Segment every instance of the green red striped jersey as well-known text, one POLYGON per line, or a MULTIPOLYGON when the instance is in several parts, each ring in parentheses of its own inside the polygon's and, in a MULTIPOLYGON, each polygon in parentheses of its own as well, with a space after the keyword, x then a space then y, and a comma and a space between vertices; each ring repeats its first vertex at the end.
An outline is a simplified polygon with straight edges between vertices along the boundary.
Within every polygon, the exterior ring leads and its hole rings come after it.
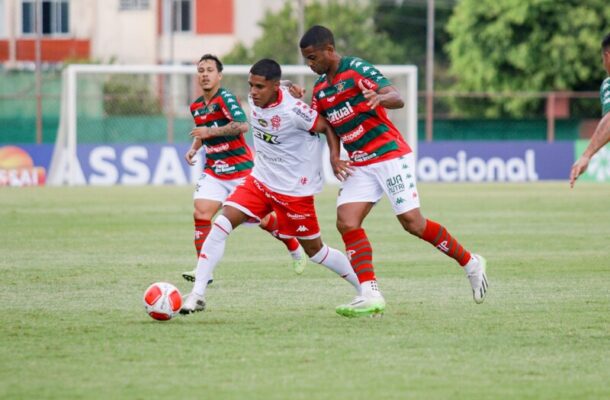
POLYGON ((610 77, 607 77, 602 83, 600 90, 600 98, 602 109, 602 117, 610 111, 610 77))
MULTIPOLYGON (((227 180, 240 178, 249 174, 254 165, 252 153, 245 140, 244 135, 240 134, 233 136, 222 136, 203 140, 206 156, 204 171, 220 179, 227 180)), ((226 125, 233 121, 238 122, 247 122, 247 117, 236 97, 228 89, 220 88, 210 101, 206 104, 202 95, 189 106, 196 126, 219 127, 226 125)))
POLYGON ((411 149, 398 130, 388 117, 384 108, 380 106, 372 109, 367 105, 367 101, 363 95, 358 83, 362 81, 364 86, 375 91, 392 84, 373 65, 359 58, 353 57, 342 57, 336 74, 330 83, 327 79, 326 74, 320 76, 314 85, 311 106, 328 120, 335 130, 354 165, 366 165, 401 156, 411 152, 411 149))

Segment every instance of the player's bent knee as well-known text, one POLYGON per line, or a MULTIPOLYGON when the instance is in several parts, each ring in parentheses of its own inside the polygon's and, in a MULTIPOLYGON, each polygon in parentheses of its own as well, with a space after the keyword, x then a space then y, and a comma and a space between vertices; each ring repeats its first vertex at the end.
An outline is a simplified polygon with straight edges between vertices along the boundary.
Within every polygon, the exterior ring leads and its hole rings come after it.
POLYGON ((322 249, 323 245, 322 241, 318 238, 319 239, 307 240, 298 240, 307 256, 311 258, 315 255, 322 249))

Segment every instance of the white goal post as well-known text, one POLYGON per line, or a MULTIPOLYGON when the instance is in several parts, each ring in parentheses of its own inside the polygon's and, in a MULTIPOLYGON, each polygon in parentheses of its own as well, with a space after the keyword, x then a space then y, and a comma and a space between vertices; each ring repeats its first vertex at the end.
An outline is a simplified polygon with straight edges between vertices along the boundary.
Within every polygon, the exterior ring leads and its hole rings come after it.
MULTIPOLYGON (((104 129, 103 124, 81 124, 82 116, 85 108, 92 108, 91 104, 101 104, 109 99, 105 91, 100 88, 113 78, 120 77, 127 81, 145 78, 149 80, 152 86, 164 79, 174 83, 177 77, 182 80, 196 77, 196 65, 109 65, 71 64, 63 72, 62 91, 59 126, 48 176, 47 183, 52 186, 87 184, 78 160, 78 145, 83 134, 94 126, 97 130, 104 129), (83 88, 91 88, 95 95, 88 92, 83 88), (96 97, 94 102, 91 97, 96 97)), ((409 65, 378 65, 377 68, 392 81, 393 85, 400 91, 405 102, 405 107, 398 110, 388 110, 388 114, 406 138, 416 155, 417 151, 417 67, 409 65)), ((243 107, 247 109, 247 79, 250 65, 225 65, 223 71, 223 81, 230 77, 243 77, 243 85, 240 78, 241 94, 231 83, 226 86, 241 98, 243 107)), ((311 83, 317 76, 305 65, 283 65, 282 70, 283 79, 290 79, 297 82, 307 79, 305 100, 309 100, 311 89, 311 83)), ((197 98, 187 93, 180 96, 185 99, 180 103, 170 99, 171 107, 162 106, 157 112, 160 116, 168 117, 168 109, 172 119, 175 113, 182 113, 184 117, 188 117, 188 102, 197 98)), ((108 144, 110 139, 103 135, 91 133, 88 143, 96 143, 99 137, 99 144, 108 144)), ((107 105, 94 107, 99 118, 105 118, 109 112, 107 105)), ((168 92, 177 93, 176 85, 170 82, 168 92)), ((115 106, 113 113, 120 113, 115 106)), ((142 128, 130 127, 131 130, 142 128)), ((119 84, 119 96, 121 88, 119 84)))

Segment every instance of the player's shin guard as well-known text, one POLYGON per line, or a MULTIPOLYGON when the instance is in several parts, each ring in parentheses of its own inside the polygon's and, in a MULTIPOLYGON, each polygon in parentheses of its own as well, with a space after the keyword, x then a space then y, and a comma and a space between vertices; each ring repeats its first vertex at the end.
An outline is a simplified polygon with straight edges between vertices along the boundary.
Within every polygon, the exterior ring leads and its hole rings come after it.
POLYGON ((347 256, 352 267, 357 276, 360 283, 376 280, 372 259, 372 248, 364 229, 360 228, 345 233, 341 236, 345 244, 347 256))
POLYGON ((453 237, 449 233, 445 227, 431 220, 427 219, 425 229, 421 238, 435 246, 440 251, 457 261, 462 267, 466 265, 471 258, 470 252, 463 248, 459 242, 453 237))
POLYGON ((210 231, 211 227, 211 221, 202 219, 195 219, 194 222, 195 231, 194 238, 194 243, 196 250, 196 254, 199 255, 201 251, 202 246, 210 231))
POLYGON ((213 226, 207 238, 203 244, 197 265, 195 276, 195 283, 193 288, 193 292, 200 296, 203 296, 209 279, 213 276, 213 272, 217 264, 223 256, 227 238, 232 230, 232 226, 229 220, 224 215, 219 215, 214 222, 213 226))
POLYGON ((357 294, 361 292, 360 284, 346 256, 340 251, 323 244, 321 250, 310 258, 311 261, 323 265, 343 278, 355 287, 357 294))
MULTIPOLYGON (((260 228, 268 232, 279 240, 283 242, 288 250, 293 256, 295 258, 293 253, 299 251, 299 244, 297 239, 293 238, 284 239, 279 237, 277 232, 278 226, 277 218, 275 214, 272 213, 267 216, 267 220, 266 224, 260 224, 260 228)), ((300 259, 300 251, 298 255, 300 259)))

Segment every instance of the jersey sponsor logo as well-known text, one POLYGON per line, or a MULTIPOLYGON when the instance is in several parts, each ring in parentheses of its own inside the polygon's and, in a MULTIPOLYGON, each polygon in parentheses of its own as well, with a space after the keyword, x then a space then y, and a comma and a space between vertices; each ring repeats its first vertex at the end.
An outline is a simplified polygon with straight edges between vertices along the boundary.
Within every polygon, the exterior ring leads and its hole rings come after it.
POLYGON ((254 127, 253 132, 253 136, 266 142, 266 143, 273 144, 280 144, 279 140, 277 135, 272 135, 254 127))
POLYGON ((375 153, 370 154, 363 151, 358 150, 358 151, 353 152, 350 158, 354 161, 359 162, 366 161, 374 158, 378 155, 375 153))
POLYGON ((230 165, 224 161, 220 160, 216 160, 213 164, 212 167, 217 174, 230 173, 235 171, 235 166, 230 165))
POLYGON ((310 214, 294 214, 289 212, 286 214, 290 219, 295 220, 304 220, 310 217, 310 214))
POLYGON ((327 113, 327 118, 330 123, 335 124, 339 123, 354 115, 354 111, 350 103, 346 102, 344 107, 327 113))
POLYGON ((209 154, 218 153, 229 150, 230 145, 228 144, 230 143, 222 143, 222 144, 214 146, 205 146, 206 152, 207 153, 209 154))
POLYGON ((402 175, 397 175, 395 176, 387 179, 386 181, 386 185, 390 194, 395 194, 399 192, 401 192, 405 190, 405 185, 401 176, 402 175))
POLYGON ((281 119, 279 115, 274 115, 271 119, 271 124, 272 130, 276 130, 275 131, 279 130, 281 123, 281 119))
POLYGON ((300 225, 296 230, 296 232, 306 232, 310 230, 305 226, 303 225, 300 225))
POLYGON ((310 109, 308 114, 299 108, 295 106, 292 110, 295 114, 305 121, 309 123, 313 122, 313 110, 310 109))
POLYGON ((283 158, 279 157, 270 157, 262 152, 258 151, 257 153, 257 157, 264 159, 266 161, 273 163, 282 164, 285 162, 283 158))
POLYGON ((359 138, 363 136, 364 132, 364 127, 360 124, 357 128, 341 136, 341 141, 344 143, 348 144, 353 142, 359 139, 359 138))

